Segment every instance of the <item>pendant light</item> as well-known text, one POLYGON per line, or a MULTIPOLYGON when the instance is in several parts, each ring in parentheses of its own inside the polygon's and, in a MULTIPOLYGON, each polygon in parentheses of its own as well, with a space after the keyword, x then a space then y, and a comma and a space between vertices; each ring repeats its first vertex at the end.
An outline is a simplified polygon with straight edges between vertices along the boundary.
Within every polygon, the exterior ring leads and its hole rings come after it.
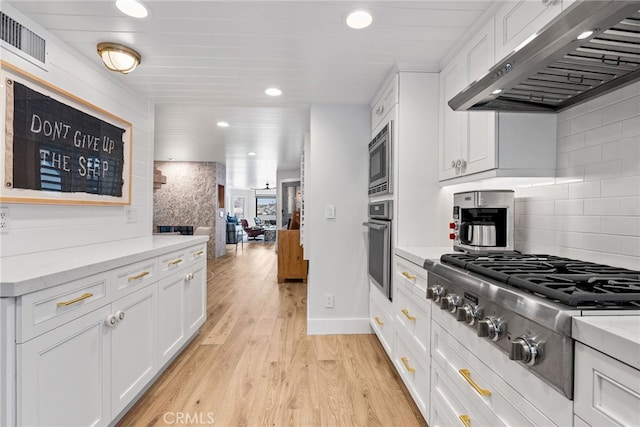
POLYGON ((106 67, 110 70, 126 74, 134 70, 141 63, 141 55, 134 50, 126 46, 120 44, 108 42, 102 42, 97 45, 97 52, 101 57, 106 67))

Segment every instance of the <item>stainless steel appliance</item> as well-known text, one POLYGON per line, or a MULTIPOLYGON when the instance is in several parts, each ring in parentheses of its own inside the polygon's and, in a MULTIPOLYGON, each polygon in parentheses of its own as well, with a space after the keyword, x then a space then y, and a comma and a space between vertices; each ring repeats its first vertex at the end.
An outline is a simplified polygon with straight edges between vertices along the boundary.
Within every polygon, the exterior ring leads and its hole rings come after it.
POLYGON ((368 195, 374 195, 384 194, 393 192, 392 185, 392 130, 393 122, 389 121, 378 133, 369 144, 369 182, 368 195))
POLYGON ((487 73, 449 101, 451 108, 455 110, 553 111, 561 111, 638 80, 640 76, 640 40, 637 35, 640 22, 640 2, 610 0, 606 1, 576 1, 540 31, 529 43, 513 52, 493 67, 487 73))
POLYGON ((393 204, 392 200, 387 200, 383 201, 369 203, 369 221, 362 224, 369 228, 368 239, 368 269, 369 277, 376 287, 378 287, 385 297, 392 301, 391 273, 392 251, 392 212, 393 204))
MULTIPOLYGON (((480 337, 484 337, 500 352, 507 355, 510 360, 519 364, 569 399, 573 398, 573 344, 571 336, 572 317, 600 312, 610 314, 638 314, 640 310, 640 272, 549 255, 499 254, 481 255, 456 253, 443 255, 440 262, 427 260, 423 266, 429 271, 427 297, 457 319, 461 328, 470 328, 480 337)), ((490 365, 503 356, 484 361, 490 365)), ((456 335, 456 330, 449 329, 450 334, 456 335)), ((499 371, 508 371, 504 366, 499 371)))
POLYGON ((453 241, 453 250, 472 252, 506 252, 514 250, 514 190, 484 190, 454 193, 453 220, 449 225, 450 229, 450 237, 453 241))

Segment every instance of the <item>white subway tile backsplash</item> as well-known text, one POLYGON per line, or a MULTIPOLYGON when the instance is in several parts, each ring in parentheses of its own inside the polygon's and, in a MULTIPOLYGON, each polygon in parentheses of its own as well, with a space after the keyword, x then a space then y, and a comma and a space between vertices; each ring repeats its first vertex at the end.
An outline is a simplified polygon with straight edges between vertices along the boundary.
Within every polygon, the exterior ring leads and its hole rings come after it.
POLYGON ((572 183, 568 184, 569 192, 569 198, 574 199, 580 199, 600 197, 601 193, 601 188, 600 181, 591 181, 587 182, 572 183))
POLYGON ((583 181, 585 176, 585 166, 577 166, 564 169, 556 169, 556 184, 562 184, 574 182, 583 181))
POLYGON ((613 239, 607 235, 571 232, 564 233, 562 232, 557 234, 557 241, 559 245, 568 247, 593 251, 613 253, 620 253, 620 239, 613 239))
MULTIPOLYGON (((596 128, 601 126, 603 122, 603 110, 598 109, 577 117, 571 121, 571 133, 576 134, 583 131, 596 128)), ((585 108, 589 108, 589 105, 585 105, 585 108)), ((607 107, 612 109, 613 107, 607 107)))
MULTIPOLYGON (((619 237, 620 249, 618 253, 625 255, 640 257, 640 238, 636 237, 631 237, 621 236, 619 237)), ((636 268, 640 268, 640 263, 639 261, 637 265, 636 263, 636 268)))
POLYGON ((614 141, 621 139, 622 133, 622 122, 614 122, 614 123, 593 129, 585 132, 584 138, 585 146, 591 146, 614 141))
POLYGON ((621 199, 621 215, 640 215, 640 197, 626 197, 621 199))
POLYGON ((601 110, 602 116, 602 124, 605 124, 630 118, 640 114, 640 96, 633 96, 635 97, 628 98, 620 102, 605 107, 601 110))
POLYGON ((559 138, 557 142, 557 149, 558 153, 563 153, 573 151, 579 149, 584 148, 585 144, 584 139, 584 133, 580 133, 576 134, 573 134, 563 138, 559 138))
POLYGON ((640 95, 640 81, 638 81, 638 82, 630 84, 622 88, 622 95, 623 99, 628 98, 632 96, 636 96, 640 95))
POLYGON ((571 216, 567 218, 567 231, 578 232, 584 232, 599 233, 601 230, 601 217, 597 216, 571 216))
POLYGON ((635 116, 637 117, 632 117, 622 122, 622 137, 624 138, 636 136, 640 135, 640 116, 635 116))
POLYGON ((603 216, 601 219, 601 232, 605 234, 617 235, 640 236, 640 217, 636 216, 603 216))
POLYGON ((621 160, 611 160, 585 166, 585 181, 600 180, 610 178, 616 178, 621 176, 621 160))
POLYGON ((569 121, 565 121, 563 122, 558 122, 557 125, 557 138, 561 138, 569 136, 571 133, 571 122, 569 121))
POLYGON ((640 136, 625 138, 619 141, 602 145, 603 160, 609 160, 640 156, 640 136))
POLYGON ((569 166, 569 154, 568 152, 566 153, 561 153, 557 154, 556 159, 556 169, 561 169, 568 168, 569 166))
POLYGON ((627 177, 608 179, 602 180, 602 197, 627 196, 631 196, 640 195, 640 176, 630 176, 632 177, 627 177))
POLYGON ((530 200, 523 203, 522 204, 523 211, 519 214, 538 215, 554 215, 555 209, 553 200, 530 200))
POLYGON ((622 198, 596 198, 594 199, 584 199, 584 215, 621 215, 622 198))
POLYGON ((602 146, 598 145, 587 148, 577 150, 569 152, 569 166, 578 166, 596 163, 602 161, 602 146))
POLYGON ((562 122, 571 120, 585 113, 586 111, 585 104, 583 103, 576 106, 558 113, 557 121, 562 122))
POLYGON ((627 158, 621 160, 621 176, 640 176, 640 157, 636 157, 634 158, 627 158))
POLYGON ((581 198, 577 200, 559 200, 555 201, 555 215, 582 215, 584 210, 584 202, 581 198))

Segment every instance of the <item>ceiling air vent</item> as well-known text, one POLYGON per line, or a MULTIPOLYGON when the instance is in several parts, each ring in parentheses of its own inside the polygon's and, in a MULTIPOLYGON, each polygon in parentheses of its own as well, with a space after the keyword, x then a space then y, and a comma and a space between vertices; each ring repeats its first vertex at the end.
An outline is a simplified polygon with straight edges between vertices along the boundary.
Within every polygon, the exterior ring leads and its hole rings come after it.
POLYGON ((4 13, 0 11, 0 38, 7 43, 34 58, 44 64, 45 62, 46 44, 46 40, 36 34, 13 19, 4 13))

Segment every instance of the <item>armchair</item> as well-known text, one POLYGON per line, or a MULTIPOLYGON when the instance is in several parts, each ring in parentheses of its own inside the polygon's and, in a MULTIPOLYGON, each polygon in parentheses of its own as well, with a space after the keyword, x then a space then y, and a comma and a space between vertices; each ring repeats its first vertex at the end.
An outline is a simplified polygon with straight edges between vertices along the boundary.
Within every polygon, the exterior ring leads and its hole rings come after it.
POLYGON ((264 237, 264 229, 261 227, 256 226, 252 227, 250 227, 247 220, 245 219, 241 219, 240 222, 245 232, 247 233, 248 239, 252 239, 257 240, 257 236, 263 235, 264 237))

